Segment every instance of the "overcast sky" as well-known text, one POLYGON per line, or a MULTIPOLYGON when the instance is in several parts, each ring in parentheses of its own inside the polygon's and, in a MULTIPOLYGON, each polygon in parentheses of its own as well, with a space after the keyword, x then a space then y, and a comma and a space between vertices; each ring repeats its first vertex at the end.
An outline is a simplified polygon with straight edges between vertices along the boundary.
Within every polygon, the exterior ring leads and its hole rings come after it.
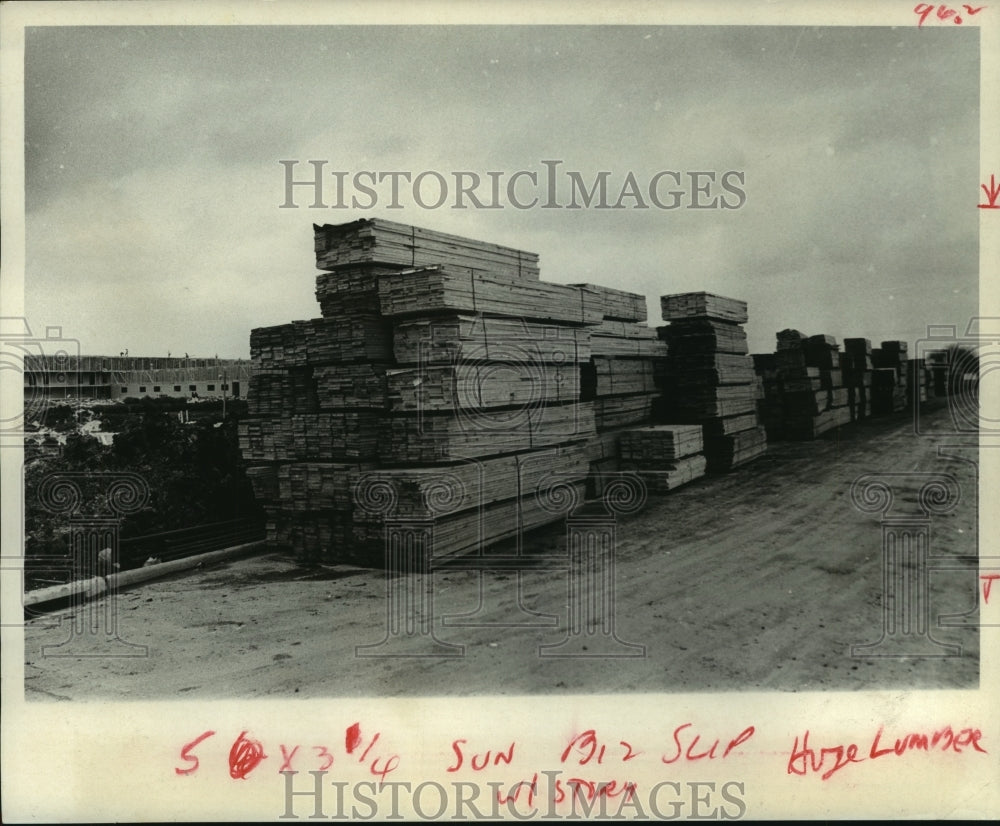
POLYGON ((84 352, 247 357, 250 328, 317 316, 312 225, 379 216, 539 252, 543 280, 594 282, 647 294, 652 324, 659 323, 658 295, 702 289, 747 300, 752 351, 772 351, 777 329, 914 341, 932 324, 965 325, 978 303, 979 32, 972 28, 668 28, 614 27, 257 27, 29 28, 26 37, 26 310, 33 327, 60 324, 84 352), (311 209, 308 194, 298 195, 299 209, 278 209, 284 198, 283 159, 300 159, 299 178, 311 174, 306 159, 327 159, 327 171, 545 172, 541 160, 559 160, 589 181, 605 169, 613 200, 630 170, 643 185, 659 171, 741 171, 747 203, 738 209, 421 209, 408 198, 403 210, 371 209, 311 209))

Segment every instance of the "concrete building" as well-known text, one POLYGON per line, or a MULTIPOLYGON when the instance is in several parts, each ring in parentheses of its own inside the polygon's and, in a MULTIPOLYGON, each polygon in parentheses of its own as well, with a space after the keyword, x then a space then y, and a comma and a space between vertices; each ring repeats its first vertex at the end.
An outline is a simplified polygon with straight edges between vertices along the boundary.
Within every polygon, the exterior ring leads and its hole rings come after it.
POLYGON ((246 398, 251 370, 250 360, 217 359, 89 356, 58 356, 39 355, 24 359, 24 392, 26 400, 43 396, 47 399, 74 398, 100 399, 153 398, 164 396, 191 398, 246 398))

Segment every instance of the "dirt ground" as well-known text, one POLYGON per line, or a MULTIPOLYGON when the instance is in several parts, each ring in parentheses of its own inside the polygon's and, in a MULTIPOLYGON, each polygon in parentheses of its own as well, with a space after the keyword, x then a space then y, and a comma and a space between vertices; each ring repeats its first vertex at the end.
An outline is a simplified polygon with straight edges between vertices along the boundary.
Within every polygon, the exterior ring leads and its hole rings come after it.
MULTIPOLYGON (((539 565, 521 572, 522 604, 536 613, 553 615, 558 625, 511 625, 529 615, 517 612, 518 573, 443 567, 432 575, 435 638, 454 646, 451 657, 357 657, 355 646, 379 642, 386 634, 386 578, 383 572, 344 567, 307 570, 276 554, 231 562, 146 584, 116 597, 119 639, 149 648, 143 657, 47 657, 40 649, 68 639, 71 611, 28 620, 25 627, 26 695, 29 700, 364 696, 764 690, 799 691, 898 688, 975 688, 979 682, 979 641, 975 567, 931 561, 929 603, 932 636, 939 642, 960 646, 960 657, 851 657, 851 646, 878 641, 883 628, 881 515, 861 512, 851 502, 851 482, 866 473, 894 473, 895 516, 920 514, 917 492, 925 473, 952 474, 960 485, 961 499, 954 511, 932 517, 930 547, 933 557, 977 554, 977 474, 969 437, 948 436, 950 420, 943 401, 925 407, 918 436, 908 415, 848 427, 811 443, 773 442, 766 457, 724 476, 708 477, 652 500, 641 513, 618 519, 614 618, 618 640, 646 648, 615 646, 603 635, 570 641, 571 657, 539 657, 539 648, 566 638, 568 577, 564 568, 539 565), (593 657, 609 644, 617 653, 645 653, 630 657, 593 657), (950 627, 937 627, 940 615, 954 615, 950 627), (474 614, 464 625, 453 617, 474 614), (965 443, 965 451, 943 447, 965 443)), ((565 528, 558 525, 530 534, 526 549, 550 560, 565 552, 565 528)), ((397 651, 414 654, 425 652, 427 639, 403 640, 397 651)))

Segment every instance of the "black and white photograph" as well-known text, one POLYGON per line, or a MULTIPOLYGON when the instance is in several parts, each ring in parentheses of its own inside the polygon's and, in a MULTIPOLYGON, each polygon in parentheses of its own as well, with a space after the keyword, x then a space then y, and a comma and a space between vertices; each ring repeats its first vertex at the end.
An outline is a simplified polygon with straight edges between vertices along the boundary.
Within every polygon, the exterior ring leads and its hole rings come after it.
POLYGON ((764 817, 996 817, 1000 810, 995 654, 1000 624, 1000 566, 992 514, 1000 309, 996 297, 1000 203, 996 105, 998 7, 916 3, 624 4, 615 10, 525 4, 5 3, 0 10, 5 82, 3 136, 2 420, 4 772, 5 821, 208 819, 756 819, 764 817))

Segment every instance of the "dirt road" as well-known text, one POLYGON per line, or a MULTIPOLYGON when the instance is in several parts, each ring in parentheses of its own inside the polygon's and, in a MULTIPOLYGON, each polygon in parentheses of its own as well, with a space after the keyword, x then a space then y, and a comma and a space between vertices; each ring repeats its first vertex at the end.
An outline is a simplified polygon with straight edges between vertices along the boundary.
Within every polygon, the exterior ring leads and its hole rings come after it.
MULTIPOLYGON (((977 553, 977 477, 973 451, 944 448, 971 440, 947 435, 948 411, 940 401, 921 420, 930 435, 915 435, 908 416, 874 421, 810 443, 772 443, 767 456, 726 476, 709 477, 651 501, 641 513, 618 520, 614 617, 619 641, 645 647, 644 657, 539 657, 539 648, 565 639, 567 622, 567 575, 564 569, 528 568, 521 575, 525 607, 555 617, 559 625, 504 627, 517 617, 517 573, 443 569, 433 573, 434 635, 463 656, 370 658, 355 656, 355 646, 378 642, 386 635, 386 578, 381 572, 347 568, 306 571, 278 554, 243 560, 152 583, 117 596, 120 639, 148 647, 148 657, 46 658, 40 648, 67 639, 68 623, 52 628, 52 616, 25 624, 27 699, 446 695, 552 693, 919 688, 974 688, 980 679, 975 567, 956 565, 930 571, 929 615, 935 640, 961 647, 961 656, 885 658, 851 656, 851 646, 878 641, 882 630, 882 537, 879 513, 862 513, 851 500, 851 482, 865 473, 904 474, 893 479, 895 516, 921 514, 917 493, 926 473, 951 474, 960 485, 961 499, 952 511, 931 518, 931 554, 970 557, 977 553), (470 625, 442 624, 442 617, 474 613, 481 598, 483 607, 470 625), (962 615, 948 627, 935 627, 941 615, 962 615)), ((556 526, 531 535, 527 549, 551 557, 565 553, 564 527, 556 526)), ((607 640, 601 636, 572 643, 571 652, 590 656, 607 640)), ((402 648, 419 654, 419 642, 402 648)))

